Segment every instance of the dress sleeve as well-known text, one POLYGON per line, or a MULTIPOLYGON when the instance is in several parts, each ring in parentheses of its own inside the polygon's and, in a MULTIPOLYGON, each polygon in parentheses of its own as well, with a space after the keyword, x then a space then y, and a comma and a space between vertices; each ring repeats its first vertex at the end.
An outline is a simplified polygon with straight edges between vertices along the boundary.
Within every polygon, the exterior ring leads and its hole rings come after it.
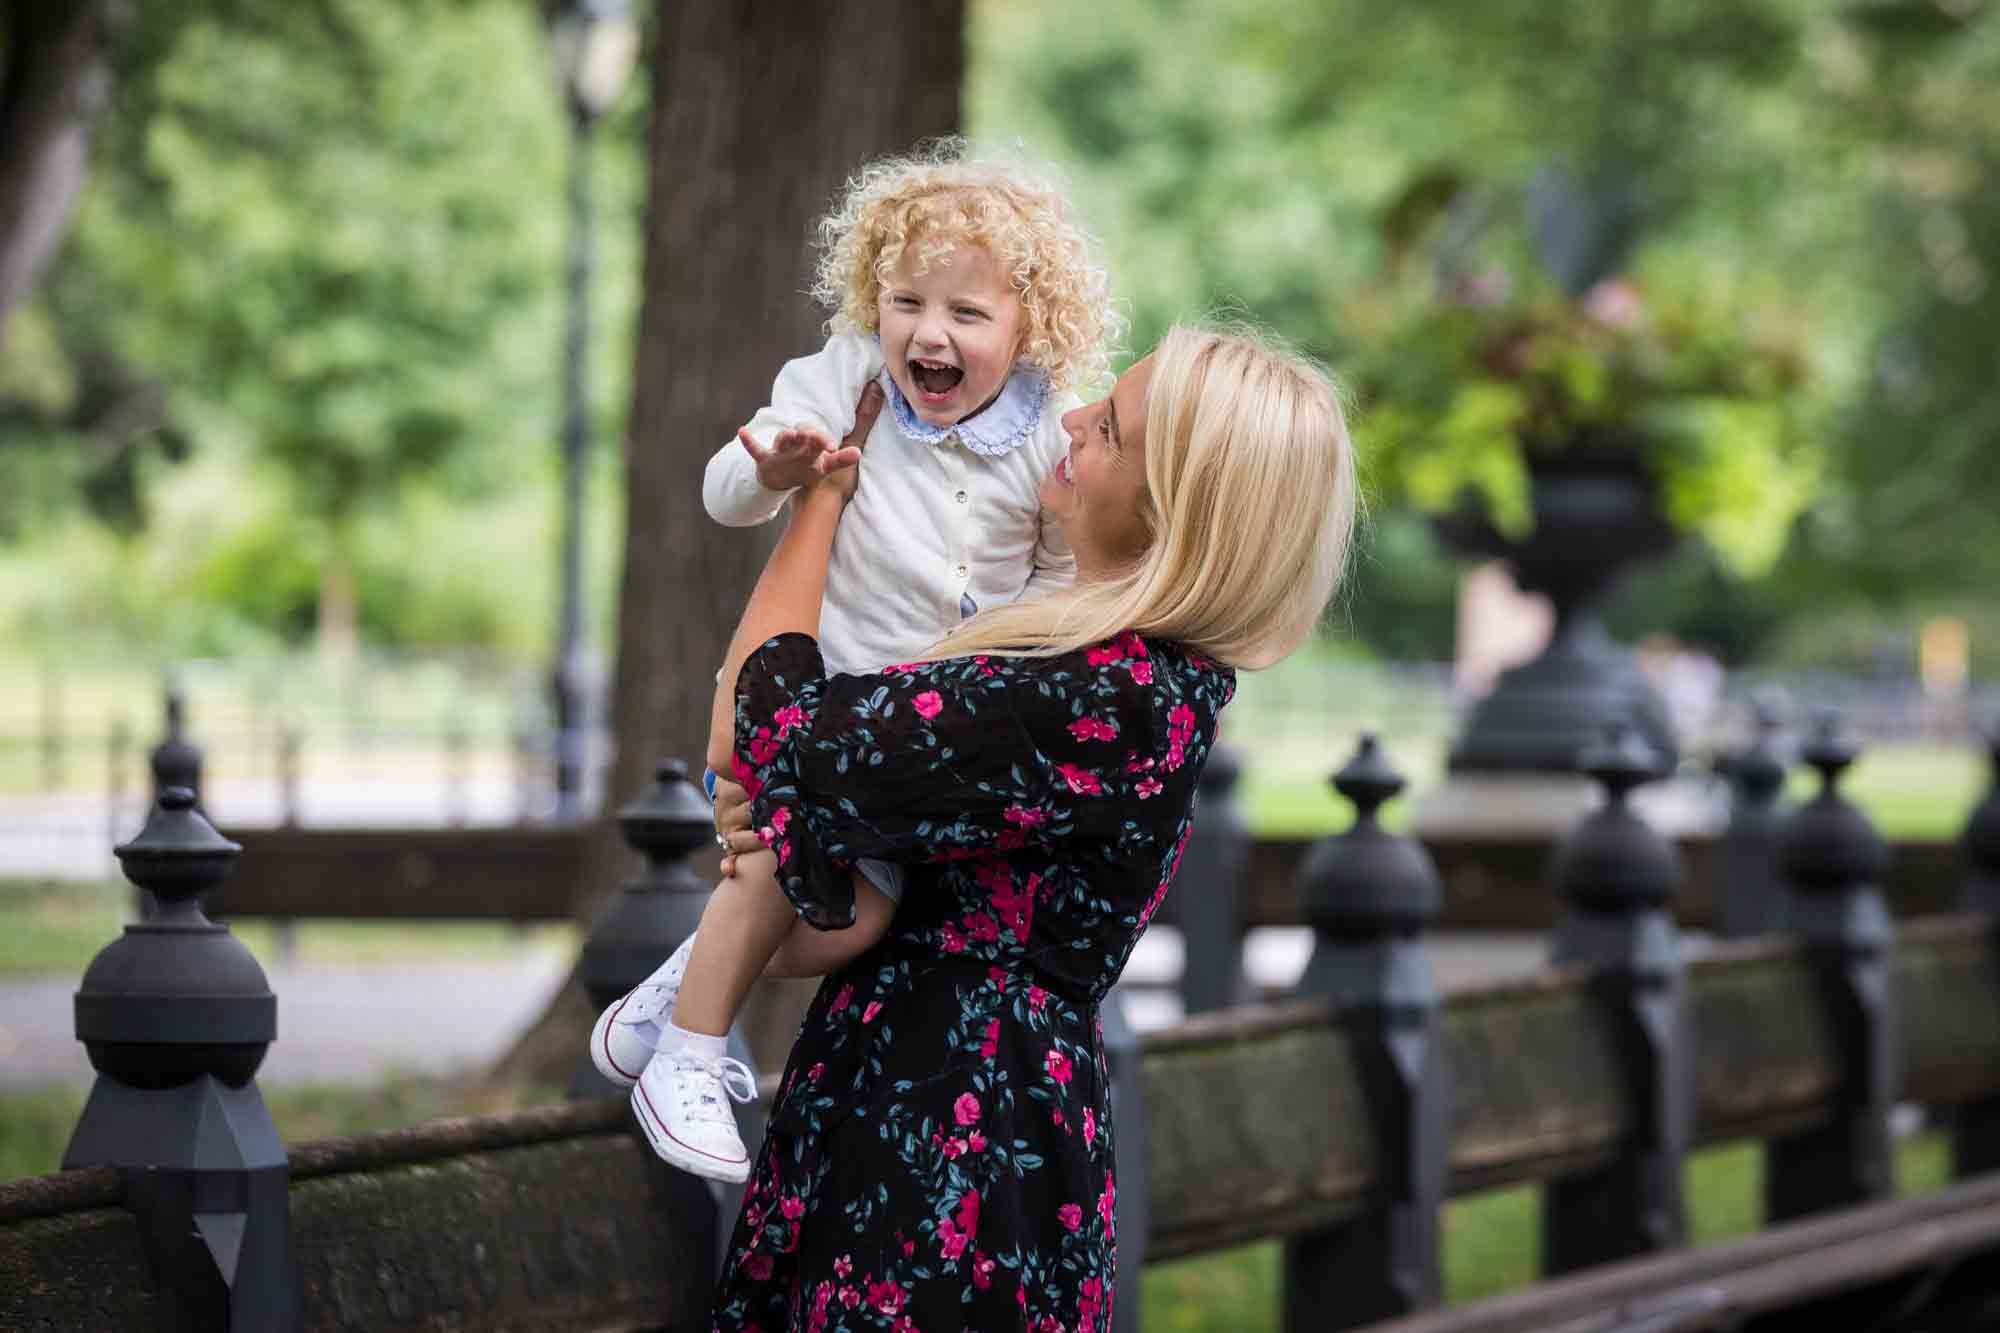
MULTIPOLYGON (((770 404, 760 409, 744 427, 765 446, 782 430, 797 428, 816 430, 837 443, 853 428, 856 405, 864 386, 882 369, 879 348, 872 337, 855 334, 834 334, 820 351, 785 363, 774 382, 770 404)), ((748 527, 768 521, 782 509, 790 492, 769 490, 759 482, 753 460, 733 435, 707 464, 703 481, 703 503, 712 518, 729 527, 748 527)))
POLYGON ((861 856, 904 862, 955 859, 1073 836, 1115 836, 1128 817, 1126 797, 1159 792, 1164 774, 1154 757, 1179 769, 1178 726, 1163 719, 1153 697, 1153 664, 1137 636, 1054 658, 969 657, 887 668, 879 674, 826 676, 816 641, 804 634, 785 634, 767 642, 743 664, 737 687, 734 775, 750 794, 752 824, 779 856, 779 882, 807 922, 824 929, 850 925, 854 911, 849 865, 861 856))

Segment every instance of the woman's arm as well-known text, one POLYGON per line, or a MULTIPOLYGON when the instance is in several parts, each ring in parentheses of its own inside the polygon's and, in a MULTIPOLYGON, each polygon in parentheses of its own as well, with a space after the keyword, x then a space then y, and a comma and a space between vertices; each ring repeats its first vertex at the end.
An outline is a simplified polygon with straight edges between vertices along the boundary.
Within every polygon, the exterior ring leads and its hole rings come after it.
MULTIPOLYGON (((736 680, 744 660, 762 644, 780 633, 799 632, 817 637, 828 560, 841 513, 858 483, 858 464, 830 473, 821 481, 794 494, 790 522, 753 590, 725 657, 714 698, 706 762, 716 773, 727 776, 732 770, 736 680)), ((879 385, 869 382, 857 406, 855 426, 842 443, 841 450, 861 448, 884 400, 879 385)))

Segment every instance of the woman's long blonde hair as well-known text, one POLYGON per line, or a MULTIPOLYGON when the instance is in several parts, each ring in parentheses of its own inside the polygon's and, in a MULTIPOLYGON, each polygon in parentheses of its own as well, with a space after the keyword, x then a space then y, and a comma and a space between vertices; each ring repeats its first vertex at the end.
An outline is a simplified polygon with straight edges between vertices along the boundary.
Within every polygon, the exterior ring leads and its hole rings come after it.
POLYGON ((1129 569, 1042 598, 980 613, 947 635, 930 653, 933 658, 971 654, 1054 655, 1108 639, 1127 629, 1172 640, 1232 666, 1253 669, 1271 665, 1293 651, 1310 634, 1343 574, 1358 503, 1355 461, 1338 392, 1324 368, 1252 331, 1176 325, 1156 347, 1145 417, 1145 493, 1140 502, 1148 548, 1129 569))

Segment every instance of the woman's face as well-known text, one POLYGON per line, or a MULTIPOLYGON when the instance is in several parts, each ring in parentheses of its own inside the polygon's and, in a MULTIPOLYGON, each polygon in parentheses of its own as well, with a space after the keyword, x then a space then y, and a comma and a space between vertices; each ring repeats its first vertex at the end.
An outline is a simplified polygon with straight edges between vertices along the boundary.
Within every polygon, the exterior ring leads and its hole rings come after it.
POLYGON ((1040 501, 1061 524, 1075 554, 1079 578, 1104 577, 1145 552, 1148 539, 1140 514, 1146 491, 1145 436, 1147 400, 1153 368, 1150 354, 1120 377, 1108 397, 1065 413, 1061 421, 1070 441, 1070 452, 1041 483, 1040 501))

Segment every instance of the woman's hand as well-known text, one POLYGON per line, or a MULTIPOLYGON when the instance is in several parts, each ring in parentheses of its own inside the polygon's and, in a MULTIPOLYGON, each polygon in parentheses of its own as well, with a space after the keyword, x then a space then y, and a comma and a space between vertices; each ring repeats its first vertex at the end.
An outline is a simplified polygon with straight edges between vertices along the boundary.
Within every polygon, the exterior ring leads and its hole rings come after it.
POLYGON ((883 405, 884 393, 878 382, 872 380, 864 388, 856 407, 855 426, 842 441, 839 448, 821 456, 828 463, 811 489, 831 491, 839 496, 843 504, 852 499, 858 485, 862 450, 883 405))

